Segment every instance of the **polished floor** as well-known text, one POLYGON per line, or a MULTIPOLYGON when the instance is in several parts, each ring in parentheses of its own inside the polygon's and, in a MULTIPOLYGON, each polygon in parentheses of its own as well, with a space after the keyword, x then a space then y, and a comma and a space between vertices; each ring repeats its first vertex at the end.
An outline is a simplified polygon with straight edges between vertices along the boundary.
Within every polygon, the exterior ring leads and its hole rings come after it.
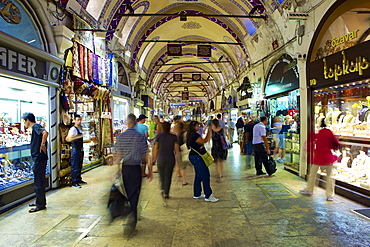
POLYGON ((188 167, 187 178, 190 185, 184 186, 179 178, 174 176, 167 208, 163 206, 163 201, 160 195, 157 173, 151 183, 144 179, 140 205, 140 220, 137 227, 138 232, 129 238, 123 237, 124 219, 117 219, 111 224, 107 208, 108 194, 117 166, 102 166, 83 174, 83 178, 89 183, 80 189, 67 187, 48 192, 47 197, 47 209, 36 213, 28 214, 28 203, 18 207, 0 216, 0 246, 75 246, 79 247, 92 246, 102 247, 125 246, 232 246, 352 246, 370 246, 370 221, 355 214, 351 210, 365 207, 337 195, 333 202, 327 202, 322 189, 317 188, 313 197, 304 197, 297 192, 305 186, 305 181, 280 167, 276 174, 271 177, 255 175, 255 170, 245 168, 245 156, 239 156, 238 146, 234 145, 225 164, 223 183, 216 182, 215 167, 211 167, 211 185, 215 196, 220 199, 217 203, 206 202, 202 199, 193 199, 192 184, 194 174, 192 168, 188 167))

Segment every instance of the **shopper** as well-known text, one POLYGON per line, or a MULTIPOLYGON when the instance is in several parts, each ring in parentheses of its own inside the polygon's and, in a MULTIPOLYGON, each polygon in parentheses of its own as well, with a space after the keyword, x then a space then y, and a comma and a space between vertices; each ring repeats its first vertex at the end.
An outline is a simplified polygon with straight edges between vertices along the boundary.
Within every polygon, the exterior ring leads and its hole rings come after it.
POLYGON ((266 126, 268 122, 268 121, 267 117, 263 116, 260 119, 260 123, 256 124, 253 129, 253 137, 252 141, 253 147, 255 154, 255 163, 256 175, 265 175, 266 173, 262 171, 262 162, 265 168, 265 169, 269 176, 276 172, 276 168, 275 167, 273 171, 269 169, 268 158, 269 146, 268 141, 266 135, 266 126))
POLYGON ((74 126, 71 127, 66 138, 66 141, 72 143, 71 158, 71 176, 72 184, 71 186, 75 188, 81 188, 81 184, 87 184, 86 182, 82 180, 81 174, 83 162, 84 155, 83 146, 83 140, 82 127, 81 125, 82 119, 80 115, 76 114, 74 118, 74 126))
POLYGON ((188 185, 186 178, 186 169, 189 163, 190 163, 188 159, 183 156, 187 153, 189 153, 186 147, 185 143, 186 133, 185 125, 182 120, 175 125, 173 129, 173 133, 177 136, 180 154, 179 154, 181 158, 177 159, 176 160, 176 174, 178 174, 178 176, 182 178, 182 185, 184 186, 188 185))
POLYGON ((163 133, 159 134, 156 138, 155 144, 153 150, 153 161, 158 163, 157 164, 160 178, 162 195, 164 199, 169 199, 169 195, 172 178, 172 175, 176 160, 176 158, 179 158, 179 145, 177 139, 177 135, 170 133, 171 124, 167 122, 163 122, 162 127, 163 133))
POLYGON ((236 125, 238 136, 238 141, 240 148, 240 152, 243 156, 244 152, 244 127, 245 123, 244 122, 244 118, 245 118, 247 114, 244 112, 242 112, 242 114, 238 119, 236 125))
POLYGON ((36 202, 28 205, 34 207, 29 210, 30 213, 36 212, 41 210, 46 209, 45 182, 46 169, 48 157, 47 152, 47 143, 48 133, 40 124, 36 123, 35 117, 33 113, 26 112, 22 116, 23 123, 26 128, 32 128, 31 143, 30 142, 31 150, 31 155, 33 162, 32 168, 34 176, 34 186, 36 197, 36 202))
MULTIPOLYGON (((147 140, 148 138, 148 128, 145 124, 147 118, 148 117, 143 114, 141 114, 138 119, 137 122, 136 127, 135 125, 135 130, 143 135, 147 140)), ((146 177, 147 176, 146 171, 146 165, 143 160, 143 163, 141 164, 142 172, 142 177, 146 177)))
POLYGON ((211 123, 212 129, 208 131, 212 131, 212 143, 211 154, 213 157, 215 161, 216 170, 217 174, 218 177, 217 182, 221 182, 221 180, 223 176, 224 162, 227 158, 228 152, 228 150, 223 148, 223 143, 222 139, 223 137, 225 141, 225 129, 224 129, 219 126, 219 122, 217 119, 213 120, 212 121, 212 125, 211 123))
POLYGON ((244 145, 244 152, 246 155, 246 168, 251 168, 252 166, 252 162, 253 146, 252 142, 253 138, 253 129, 256 124, 255 119, 253 116, 251 118, 244 127, 244 141, 243 139, 244 145))
MULTIPOLYGON (((128 222, 124 231, 124 235, 128 236, 132 234, 136 228, 138 217, 137 207, 141 189, 142 178, 141 167, 142 160, 148 158, 148 146, 146 138, 135 130, 136 118, 134 114, 129 114, 127 118, 127 123, 128 129, 118 136, 115 144, 116 150, 115 159, 115 163, 122 163, 122 177, 128 200, 130 202, 131 212, 128 219, 128 222)), ((151 162, 144 162, 148 164, 148 179, 152 179, 152 171, 151 162)))
POLYGON ((189 155, 189 159, 193 166, 195 170, 194 189, 194 194, 193 198, 198 199, 205 198, 205 201, 210 202, 216 202, 219 200, 212 195, 212 190, 210 186, 210 173, 208 168, 202 158, 199 154, 205 154, 206 152, 204 145, 206 143, 210 140, 212 131, 208 128, 207 136, 204 138, 197 133, 200 127, 200 123, 197 121, 191 121, 188 127, 186 138, 186 144, 189 150, 191 148, 189 155), (203 188, 204 194, 201 194, 202 190, 202 184, 203 188))
POLYGON ((138 118, 137 123, 135 127, 136 131, 140 133, 146 137, 147 139, 149 135, 148 134, 148 128, 146 124, 145 126, 145 123, 147 118, 148 117, 143 114, 141 114, 138 118))
POLYGON ((332 171, 333 163, 337 160, 336 156, 332 154, 332 150, 335 150, 339 148, 339 143, 337 139, 332 132, 332 131, 326 128, 325 119, 322 119, 320 126, 321 128, 315 136, 314 141, 313 158, 310 171, 306 189, 300 190, 300 193, 309 196, 313 194, 315 183, 317 179, 317 173, 319 169, 326 172, 326 193, 327 201, 333 201, 334 193, 334 187, 335 185, 334 180, 332 177, 332 171))
POLYGON ((231 119, 229 119, 228 124, 228 133, 230 140, 231 143, 234 143, 234 135, 235 129, 236 125, 235 127, 235 122, 231 119))

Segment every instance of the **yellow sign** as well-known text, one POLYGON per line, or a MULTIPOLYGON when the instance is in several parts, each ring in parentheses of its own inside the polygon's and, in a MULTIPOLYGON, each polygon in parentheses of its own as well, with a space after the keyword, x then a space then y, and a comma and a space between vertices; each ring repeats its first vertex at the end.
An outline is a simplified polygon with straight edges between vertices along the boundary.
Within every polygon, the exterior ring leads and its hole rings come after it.
POLYGON ((326 79, 330 79, 334 78, 335 81, 338 81, 338 78, 343 75, 346 75, 357 72, 360 76, 363 75, 363 71, 369 68, 370 67, 370 63, 368 59, 368 58, 360 56, 356 57, 355 61, 351 61, 346 58, 345 51, 342 51, 343 58, 342 63, 341 65, 336 64, 335 63, 334 68, 328 68, 326 58, 323 59, 324 67, 324 78, 326 79))
POLYGON ((332 40, 332 44, 331 42, 332 47, 335 47, 342 44, 346 42, 354 39, 357 38, 359 30, 358 28, 357 30, 356 30, 345 35, 339 38, 333 38, 332 40))

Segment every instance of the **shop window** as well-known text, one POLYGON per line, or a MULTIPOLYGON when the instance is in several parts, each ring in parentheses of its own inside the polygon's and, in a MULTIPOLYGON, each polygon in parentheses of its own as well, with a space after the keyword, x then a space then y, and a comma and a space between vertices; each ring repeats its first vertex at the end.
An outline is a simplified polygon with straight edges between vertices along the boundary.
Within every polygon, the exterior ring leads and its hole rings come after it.
POLYGON ((4 32, 27 43, 40 49, 44 50, 44 49, 39 33, 39 31, 34 22, 30 14, 24 9, 22 5, 14 0, 9 3, 10 5, 0 4, 0 10, 2 14, 0 18, 0 31, 4 32))
MULTIPOLYGON (((32 112, 36 118, 36 122, 42 125, 45 129, 49 131, 49 107, 48 88, 46 87, 6 78, 0 77, 0 155, 0 192, 9 188, 29 181, 33 179, 32 166, 33 162, 31 158, 30 149, 31 134, 30 129, 25 129, 21 117, 24 112, 32 112)), ((47 168, 47 174, 49 174, 49 168, 47 168)))
POLYGON ((328 127, 339 138, 340 148, 335 153, 338 158, 334 166, 333 174, 335 179, 347 183, 360 187, 370 189, 369 171, 370 157, 370 97, 368 96, 370 92, 370 87, 365 81, 351 83, 340 85, 314 91, 314 112, 315 130, 318 131, 320 123, 324 121, 328 127))

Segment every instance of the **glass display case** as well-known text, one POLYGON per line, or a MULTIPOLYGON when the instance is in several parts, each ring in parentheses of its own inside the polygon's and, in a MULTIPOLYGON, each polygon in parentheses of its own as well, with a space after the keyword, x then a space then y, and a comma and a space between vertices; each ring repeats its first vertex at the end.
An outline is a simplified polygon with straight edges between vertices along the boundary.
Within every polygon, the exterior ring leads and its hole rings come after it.
POLYGON ((299 173, 300 159, 300 137, 298 133, 290 132, 284 132, 284 137, 285 155, 284 168, 292 171, 296 173, 299 173))
MULTIPOLYGON (((32 112, 36 117, 36 122, 41 124, 48 131, 49 116, 47 115, 49 111, 48 100, 48 88, 43 86, 28 83, 7 78, 0 77, 0 166, 0 194, 5 193, 7 190, 16 188, 25 184, 29 184, 33 182, 32 164, 33 164, 30 152, 31 129, 26 129, 23 125, 21 117, 24 112, 32 112)), ((47 168, 47 175, 51 174, 49 165, 47 168)))
POLYGON ((339 149, 336 153, 338 160, 334 165, 334 177, 338 183, 344 183, 362 190, 370 190, 370 148, 370 92, 369 87, 365 81, 361 81, 352 83, 340 85, 314 91, 315 131, 318 131, 321 122, 324 121, 329 129, 336 135, 341 145, 339 149))

